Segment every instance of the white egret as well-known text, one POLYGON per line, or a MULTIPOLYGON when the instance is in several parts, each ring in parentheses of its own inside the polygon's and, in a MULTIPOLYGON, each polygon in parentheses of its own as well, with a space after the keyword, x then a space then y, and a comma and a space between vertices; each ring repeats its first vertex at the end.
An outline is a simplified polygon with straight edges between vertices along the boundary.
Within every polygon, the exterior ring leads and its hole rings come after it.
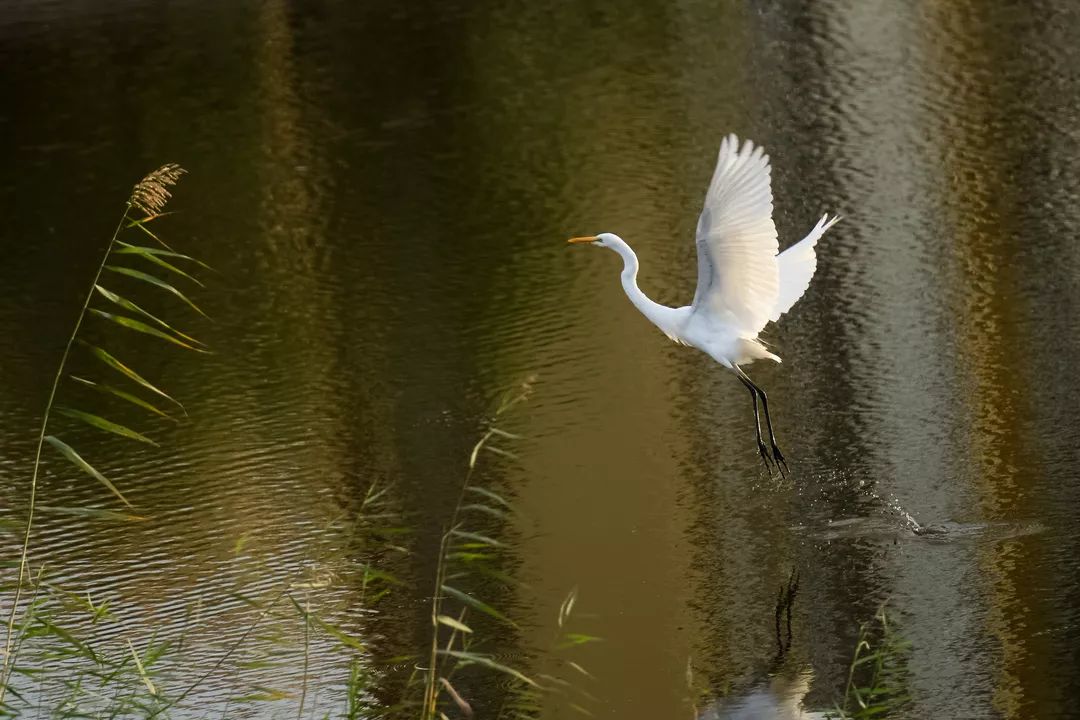
POLYGON ((769 160, 763 149, 746 140, 740 148, 738 139, 732 134, 721 142, 717 163, 697 226, 698 283, 692 305, 676 308, 661 305, 648 298, 637 286, 638 258, 626 242, 612 232, 593 236, 570 238, 569 243, 587 243, 615 251, 623 259, 622 286, 633 305, 673 341, 698 348, 734 373, 751 393, 759 453, 768 467, 770 458, 762 438, 758 409, 759 397, 770 438, 772 460, 783 473, 787 465, 776 442, 765 392, 752 382, 740 366, 765 358, 780 363, 780 359, 757 337, 768 322, 776 322, 806 291, 816 268, 815 246, 819 238, 840 218, 824 215, 806 237, 778 255, 777 234, 774 223, 769 160))

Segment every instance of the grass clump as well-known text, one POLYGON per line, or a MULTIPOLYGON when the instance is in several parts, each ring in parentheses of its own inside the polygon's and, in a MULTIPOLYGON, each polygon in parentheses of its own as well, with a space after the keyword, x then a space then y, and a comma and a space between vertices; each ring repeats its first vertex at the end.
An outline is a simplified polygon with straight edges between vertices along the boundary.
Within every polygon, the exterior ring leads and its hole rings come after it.
POLYGON ((827 717, 839 720, 865 720, 887 716, 905 706, 910 699, 906 691, 906 661, 909 644, 896 630, 888 618, 885 610, 882 606, 877 612, 872 623, 865 623, 860 626, 857 642, 849 668, 843 699, 827 717))

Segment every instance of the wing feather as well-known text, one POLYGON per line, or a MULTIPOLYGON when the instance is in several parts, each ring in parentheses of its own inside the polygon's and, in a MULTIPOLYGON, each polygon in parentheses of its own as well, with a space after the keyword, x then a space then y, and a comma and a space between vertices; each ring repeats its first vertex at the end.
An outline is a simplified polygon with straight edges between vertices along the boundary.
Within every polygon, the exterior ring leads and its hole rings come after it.
POLYGON ((777 256, 779 287, 778 298, 770 320, 777 321, 784 313, 788 312, 795 303, 805 293, 816 270, 816 256, 815 247, 818 240, 831 226, 840 220, 839 215, 831 218, 826 214, 818 222, 806 237, 788 248, 777 256))
POLYGON ((776 229, 772 219, 772 200, 769 160, 763 149, 746 140, 740 150, 738 138, 731 134, 722 141, 714 174, 708 189, 696 234, 699 268, 697 289, 693 303, 694 313, 705 312, 751 336, 756 335, 769 320, 776 306, 779 289, 778 267, 776 258, 778 246, 776 229))

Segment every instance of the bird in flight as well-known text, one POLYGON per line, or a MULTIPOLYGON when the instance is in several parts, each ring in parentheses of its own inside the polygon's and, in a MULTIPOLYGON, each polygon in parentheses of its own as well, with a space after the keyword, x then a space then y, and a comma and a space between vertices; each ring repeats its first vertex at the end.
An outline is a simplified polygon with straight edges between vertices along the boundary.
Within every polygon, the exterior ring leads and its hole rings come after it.
POLYGON ((735 374, 752 395, 758 453, 770 469, 770 458, 783 475, 788 467, 775 439, 766 393, 750 379, 741 367, 760 359, 782 361, 757 337, 767 323, 778 321, 806 291, 816 268, 815 243, 840 217, 824 215, 805 238, 779 254, 776 229, 772 217, 773 208, 769 159, 762 148, 747 140, 740 147, 738 138, 731 134, 721 142, 717 163, 697 226, 698 283, 692 305, 673 309, 650 300, 637 286, 639 263, 635 253, 623 239, 611 233, 571 238, 568 242, 610 248, 623 259, 622 286, 633 305, 673 341, 698 348, 735 374), (758 409, 759 399, 769 436, 770 448, 763 442, 758 409))

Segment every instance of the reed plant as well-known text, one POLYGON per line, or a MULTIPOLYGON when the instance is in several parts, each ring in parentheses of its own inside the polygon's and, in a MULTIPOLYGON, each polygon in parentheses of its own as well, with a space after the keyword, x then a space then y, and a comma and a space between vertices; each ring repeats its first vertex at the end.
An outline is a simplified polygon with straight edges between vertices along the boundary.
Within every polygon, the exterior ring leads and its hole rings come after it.
MULTIPOLYGON (((438 589, 430 600, 431 641, 422 656, 382 658, 372 644, 380 633, 382 603, 397 603, 394 593, 410 591, 391 569, 395 556, 412 555, 408 524, 396 506, 391 485, 372 484, 353 512, 330 518, 312 542, 308 560, 282 581, 277 590, 252 594, 240 587, 230 594, 254 611, 248 625, 208 663, 187 653, 193 643, 185 632, 169 638, 140 639, 129 634, 128 623, 105 602, 99 603, 53 584, 40 573, 27 586, 33 589, 15 633, 16 654, 28 642, 38 650, 30 662, 16 665, 15 673, 27 680, 36 696, 33 701, 12 685, 10 691, 23 710, 46 711, 52 717, 169 717, 213 677, 230 679, 231 697, 221 716, 287 701, 294 703, 296 717, 319 717, 309 710, 311 649, 315 643, 335 646, 348 675, 339 704, 346 719, 418 720, 472 718, 478 698, 469 694, 478 687, 498 686, 499 692, 484 694, 483 716, 499 720, 535 718, 556 704, 586 714, 595 700, 583 687, 592 677, 570 655, 576 647, 598 640, 575 629, 579 593, 571 591, 560 605, 548 646, 522 654, 514 665, 492 652, 503 627, 517 631, 521 626, 483 590, 493 582, 504 587, 526 588, 500 567, 511 544, 506 535, 518 514, 511 499, 477 474, 486 456, 511 461, 515 456, 505 445, 518 438, 495 423, 529 395, 531 385, 525 385, 497 406, 492 421, 470 453, 457 501, 440 539, 434 579, 438 589), (344 579, 327 572, 322 552, 332 553, 348 546, 355 570, 347 583, 359 591, 347 628, 318 605, 319 592, 344 579), (300 675, 299 689, 243 683, 246 669, 268 670, 279 666, 286 678, 300 675), (421 669, 396 700, 387 701, 386 676, 405 659, 421 669), (299 627, 303 638, 300 656, 280 637, 299 627), (504 682, 490 683, 487 675, 502 677, 504 682), (318 537, 327 539, 320 551, 318 537)), ((8 703, 0 715, 19 716, 20 709, 8 703)), ((253 584, 266 575, 253 566, 253 584)), ((237 554, 243 550, 243 537, 236 544, 237 554)))
POLYGON ((470 719, 476 714, 471 699, 456 686, 458 676, 465 670, 472 669, 503 676, 506 681, 495 711, 484 714, 497 720, 521 720, 538 717, 546 704, 560 696, 570 708, 586 714, 591 698, 578 681, 592 677, 581 665, 563 656, 567 650, 600 639, 569 629, 578 596, 577 590, 570 591, 559 610, 551 646, 525 657, 532 667, 518 666, 505 661, 485 648, 493 638, 484 636, 484 627, 491 636, 520 630, 520 625, 503 609, 480 592, 495 583, 510 587, 524 587, 501 569, 501 560, 508 546, 498 535, 511 524, 516 511, 513 502, 494 488, 477 481, 479 461, 486 456, 513 461, 517 456, 505 446, 521 438, 499 426, 507 413, 530 396, 535 378, 529 378, 498 403, 485 430, 470 452, 457 499, 440 538, 430 604, 430 640, 423 672, 423 692, 419 720, 447 720, 453 715, 470 719), (581 677, 567 678, 567 671, 581 677))
POLYGON ((578 591, 569 592, 559 609, 548 646, 509 662, 494 650, 508 632, 516 635, 523 629, 499 599, 526 587, 506 571, 511 543, 507 537, 518 514, 510 497, 478 473, 486 458, 512 462, 517 458, 507 446, 520 438, 501 427, 507 413, 527 399, 534 385, 530 378, 498 402, 468 457, 462 481, 439 538, 429 604, 427 642, 421 654, 409 659, 416 669, 396 700, 386 701, 388 668, 407 658, 380 658, 371 641, 379 636, 380 604, 409 589, 391 568, 394 556, 412 555, 409 526, 394 504, 391 484, 373 483, 352 512, 332 517, 313 541, 309 557, 273 590, 253 594, 240 587, 231 596, 253 610, 248 624, 209 661, 191 657, 188 629, 168 637, 138 637, 110 603, 55 584, 42 564, 34 566, 32 540, 47 449, 101 486, 116 508, 65 508, 65 512, 109 520, 143 519, 135 505, 95 458, 94 447, 77 447, 75 425, 154 447, 152 433, 126 418, 137 414, 175 421, 187 415, 181 403, 127 359, 131 351, 122 339, 139 336, 199 355, 210 349, 183 329, 171 315, 177 309, 205 317, 184 285, 201 286, 206 264, 171 247, 158 232, 172 188, 185 172, 177 165, 164 165, 136 183, 101 254, 55 370, 38 429, 12 582, 2 588, 7 607, 0 673, 0 716, 14 717, 31 710, 54 717, 170 717, 216 674, 236 679, 224 716, 240 706, 286 700, 295 702, 297 718, 313 713, 311 652, 316 643, 335 645, 347 674, 339 704, 346 718, 440 720, 475 717, 476 688, 493 686, 485 676, 500 676, 499 692, 485 694, 484 716, 499 720, 535 718, 556 700, 585 714, 592 699, 580 686, 592 676, 567 654, 598 639, 575 630, 578 591), (347 580, 357 591, 348 624, 319 604, 320 592, 340 579, 324 573, 318 538, 332 538, 327 548, 349 547, 358 573, 347 580), (243 669, 276 667, 286 653, 265 650, 272 625, 302 632, 302 653, 286 670, 299 673, 298 689, 243 685, 243 669), (155 309, 163 298, 175 306, 168 313, 155 309), (111 337, 102 328, 119 329, 111 337))
MULTIPOLYGON (((131 191, 116 226, 103 251, 56 368, 42 414, 31 472, 22 539, 7 617, 0 668, 0 709, 6 708, 13 673, 18 672, 17 657, 23 640, 35 632, 60 632, 55 628, 34 628, 41 608, 37 585, 30 581, 30 549, 45 445, 100 484, 131 513, 135 509, 115 483, 58 433, 51 431, 58 417, 136 442, 157 445, 148 435, 105 415, 79 406, 77 390, 90 390, 154 416, 172 419, 184 412, 183 405, 119 357, 123 353, 86 339, 89 320, 107 324, 192 352, 206 353, 207 346, 163 318, 164 313, 152 313, 128 297, 161 292, 200 315, 206 315, 177 285, 178 281, 202 285, 194 274, 207 267, 198 260, 173 250, 150 226, 165 216, 163 210, 184 170, 175 164, 166 164, 144 177, 131 191), (77 351, 96 363, 100 375, 69 375, 70 360, 77 351), (27 605, 22 603, 27 586, 35 589, 33 598, 27 605)), ((135 666, 145 670, 146 664, 136 655, 132 656, 135 666)), ((92 655, 85 647, 71 643, 81 653, 92 655)), ((81 514, 93 514, 94 510, 82 509, 81 514)), ((102 515, 117 516, 108 510, 102 515)))

